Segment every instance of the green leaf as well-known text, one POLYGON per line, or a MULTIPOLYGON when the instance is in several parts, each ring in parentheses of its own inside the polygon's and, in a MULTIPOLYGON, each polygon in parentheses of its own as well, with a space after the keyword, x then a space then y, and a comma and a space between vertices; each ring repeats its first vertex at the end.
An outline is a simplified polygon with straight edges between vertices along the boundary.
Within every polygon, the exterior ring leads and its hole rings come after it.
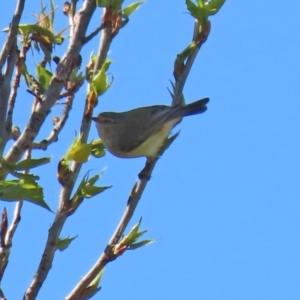
POLYGON ((50 5, 52 13, 50 13, 51 24, 55 23, 54 22, 55 13, 54 12, 55 10, 54 1, 52 0, 50 1, 50 5))
POLYGON ((104 156, 105 154, 105 147, 102 140, 98 139, 91 142, 91 153, 94 157, 99 158, 104 156))
POLYGON ((194 17, 196 18, 198 17, 196 17, 198 13, 199 7, 190 0, 186 0, 186 4, 187 8, 194 17))
POLYGON ((144 3, 144 1, 140 1, 142 2, 136 2, 131 4, 122 10, 122 15, 128 18, 130 15, 140 7, 140 5, 144 3))
POLYGON ((118 256, 123 254, 127 249, 132 250, 136 249, 143 246, 151 243, 155 241, 153 240, 145 240, 138 242, 137 241, 143 234, 147 232, 147 230, 141 231, 139 231, 142 219, 141 217, 139 221, 136 225, 133 226, 128 235, 126 235, 120 240, 118 244, 117 244, 113 247, 113 251, 114 255, 118 256))
POLYGON ((78 82, 83 80, 86 77, 84 76, 82 71, 78 72, 79 68, 79 67, 75 68, 74 68, 71 73, 70 77, 70 81, 73 83, 78 83, 78 82))
POLYGON ((40 166, 46 164, 50 162, 50 157, 46 157, 38 159, 26 159, 16 164, 13 164, 8 162, 2 157, 0 160, 0 162, 4 168, 8 170, 9 171, 13 171, 17 170, 19 171, 26 170, 40 166))
POLYGON ((84 299, 89 299, 93 297, 101 288, 99 285, 100 282, 102 278, 104 271, 104 267, 93 280, 88 286, 84 292, 84 299))
POLYGON ((26 173, 22 173, 11 170, 8 172, 15 177, 19 179, 22 179, 26 181, 35 181, 40 179, 39 176, 31 174, 26 173))
POLYGON ((210 1, 205 3, 205 7, 208 15, 213 15, 217 13, 221 8, 225 2, 225 0, 210 0, 210 1))
POLYGON ((64 158, 66 162, 73 160, 80 163, 87 161, 91 153, 91 150, 92 148, 91 144, 81 144, 80 137, 77 138, 76 137, 73 143, 68 150, 67 153, 64 158))
POLYGON ((28 72, 26 63, 24 63, 22 67, 22 71, 21 71, 24 78, 27 86, 30 87, 30 79, 31 81, 30 76, 30 74, 28 72))
POLYGON ((55 40, 55 44, 60 45, 63 43, 65 38, 59 35, 56 35, 55 38, 54 42, 55 40))
POLYGON ((197 47, 197 43, 193 42, 191 42, 181 53, 177 54, 177 56, 174 65, 174 74, 175 78, 178 78, 182 73, 184 69, 184 64, 188 57, 195 51, 197 47))
POLYGON ((48 49, 50 48, 45 46, 41 43, 39 43, 39 45, 43 52, 45 56, 47 62, 50 62, 51 61, 51 57, 52 49, 48 49))
POLYGON ((165 140, 163 147, 163 149, 160 154, 160 155, 164 155, 163 154, 168 147, 169 149, 169 147, 179 135, 180 131, 178 132, 165 140))
POLYGON ((83 198, 83 196, 81 192, 82 189, 86 184, 88 180, 88 178, 89 170, 84 176, 79 185, 76 191, 71 199, 71 200, 73 204, 77 203, 78 199, 79 198, 83 198))
POLYGON ((186 4, 189 11, 195 19, 202 20, 206 18, 206 13, 204 8, 200 6, 200 7, 198 6, 190 0, 186 0, 186 4))
POLYGON ((197 0, 197 3, 200 8, 203 8, 205 4, 205 1, 203 0, 197 0))
POLYGON ((25 200, 40 206, 47 209, 47 210, 51 211, 49 207, 44 200, 43 195, 43 191, 42 187, 37 184, 37 183, 33 181, 17 180, 0 180, 0 200, 9 201, 14 201, 25 200))
POLYGON ((145 231, 137 232, 135 236, 136 238, 134 239, 138 239, 139 238, 147 232, 149 231, 147 230, 143 230, 145 231))
POLYGON ((105 186, 101 187, 99 186, 95 186, 95 184, 98 180, 102 174, 101 172, 100 174, 98 174, 89 179, 88 180, 88 175, 84 178, 86 178, 86 180, 85 184, 81 187, 80 194, 84 196, 86 198, 90 198, 97 195, 101 193, 107 189, 111 187, 112 186, 105 186))
POLYGON ((20 162, 15 165, 15 170, 26 170, 34 168, 48 163, 51 161, 51 157, 43 157, 45 158, 35 159, 26 159, 20 162))
POLYGON ((185 61, 193 52, 194 52, 197 47, 197 43, 193 42, 192 42, 178 55, 181 55, 185 61))
POLYGON ((0 159, 1 164, 9 173, 17 178, 22 179, 26 181, 35 181, 39 179, 39 177, 35 175, 31 174, 26 174, 18 172, 16 171, 22 171, 31 169, 42 165, 50 162, 50 157, 44 157, 46 158, 34 159, 26 159, 16 164, 12 164, 8 162, 3 158, 0 159))
POLYGON ((112 85, 113 81, 113 76, 111 82, 108 82, 106 71, 107 71, 112 61, 107 59, 106 60, 102 66, 102 67, 96 74, 93 78, 90 84, 91 88, 95 93, 97 97, 105 93, 108 88, 112 85))
POLYGON ((75 203, 77 202, 78 198, 82 198, 82 197, 86 198, 90 198, 99 194, 112 186, 105 186, 101 187, 99 186, 95 186, 95 184, 98 180, 102 174, 102 171, 101 173, 96 175, 89 179, 89 172, 87 172, 80 183, 77 189, 77 190, 72 198, 72 202, 75 203))
POLYGON ((186 4, 189 11, 192 15, 193 17, 197 19, 203 23, 203 21, 207 20, 210 15, 213 15, 217 13, 225 2, 225 0, 213 0, 207 1, 201 0, 197 0, 197 5, 193 2, 190 0, 186 0, 186 4))
POLYGON ((81 191, 84 197, 86 198, 90 198, 97 195, 101 193, 107 189, 111 187, 112 186, 103 186, 103 187, 88 185, 87 183, 86 187, 85 185, 81 191))
POLYGON ((103 268, 94 279, 89 285, 89 287, 92 286, 98 286, 102 278, 104 272, 104 268, 103 268))
POLYGON ((73 240, 77 238, 78 235, 75 236, 71 238, 70 237, 64 238, 59 237, 57 242, 56 246, 59 251, 62 251, 69 247, 69 246, 73 240))
MULTIPOLYGON (((21 34, 37 33, 45 37, 47 37, 53 42, 55 39, 54 34, 49 30, 37 24, 19 24, 18 29, 18 33, 21 34)), ((3 30, 5 32, 9 30, 9 28, 7 28, 3 30)))
POLYGON ((147 239, 149 240, 145 240, 135 243, 131 244, 129 248, 127 249, 130 250, 134 250, 143 246, 148 245, 156 241, 152 239, 147 239))
POLYGON ((91 145, 87 144, 82 144, 73 148, 70 154, 70 159, 80 163, 85 162, 87 161, 91 153, 91 145))

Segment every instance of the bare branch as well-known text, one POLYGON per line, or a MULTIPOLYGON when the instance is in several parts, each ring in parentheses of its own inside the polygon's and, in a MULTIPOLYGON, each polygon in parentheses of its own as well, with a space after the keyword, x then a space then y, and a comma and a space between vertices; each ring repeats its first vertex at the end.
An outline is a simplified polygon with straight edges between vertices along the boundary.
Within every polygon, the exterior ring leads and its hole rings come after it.
POLYGON ((5 238, 7 231, 8 223, 7 216, 7 212, 5 206, 2 212, 1 228, 0 233, 0 243, 2 248, 4 248, 6 247, 5 238))
MULTIPOLYGON (((11 135, 12 131, 13 113, 18 90, 20 84, 20 80, 22 72, 22 69, 25 63, 26 58, 26 54, 30 48, 30 43, 25 43, 20 52, 17 56, 17 60, 16 64, 17 64, 12 86, 8 103, 8 107, 6 119, 6 130, 9 135, 10 133, 11 135)), ((10 137, 8 136, 6 140, 10 137)), ((6 109, 5 112, 6 114, 6 109)))
POLYGON ((87 36, 86 36, 84 40, 84 44, 88 43, 91 40, 102 30, 104 29, 106 25, 105 24, 101 24, 99 27, 87 36))
MULTIPOLYGON (((107 56, 113 37, 112 30, 112 26, 111 22, 104 22, 105 25, 103 29, 100 41, 100 46, 98 50, 97 60, 94 67, 94 73, 96 70, 100 70, 100 69, 104 62, 107 56)), ((103 18, 105 18, 106 14, 109 14, 108 8, 104 8, 103 11, 103 18)))
POLYGON ((25 1, 26 0, 18 0, 15 12, 10 25, 10 29, 8 33, 7 37, 1 52, 0 55, 0 72, 2 72, 2 69, 9 54, 11 50, 11 47, 15 44, 16 38, 16 36, 18 32, 18 26, 23 12, 25 1))
POLYGON ((0 84, 0 156, 2 156, 3 150, 5 146, 8 136, 9 131, 6 125, 6 113, 9 100, 9 96, 11 91, 11 80, 17 59, 18 56, 16 44, 13 44, 10 50, 10 51, 9 55, 7 59, 7 63, 5 73, 0 84))
POLYGON ((64 127, 65 124, 69 116, 69 112, 71 111, 74 97, 75 97, 73 93, 72 95, 68 96, 61 116, 55 126, 52 130, 48 138, 41 141, 42 142, 37 143, 33 143, 31 148, 34 149, 39 149, 46 150, 51 143, 58 141, 58 138, 59 134, 64 127))
POLYGON ((15 206, 15 208, 12 222, 8 230, 5 238, 5 242, 6 246, 11 247, 13 237, 16 230, 21 219, 21 210, 23 205, 23 201, 18 201, 15 206))
POLYGON ((10 249, 5 243, 5 237, 7 233, 8 221, 7 212, 5 207, 2 212, 1 229, 1 236, 0 243, 1 241, 0 254, 0 282, 1 282, 8 263, 9 253, 10 253, 10 249))

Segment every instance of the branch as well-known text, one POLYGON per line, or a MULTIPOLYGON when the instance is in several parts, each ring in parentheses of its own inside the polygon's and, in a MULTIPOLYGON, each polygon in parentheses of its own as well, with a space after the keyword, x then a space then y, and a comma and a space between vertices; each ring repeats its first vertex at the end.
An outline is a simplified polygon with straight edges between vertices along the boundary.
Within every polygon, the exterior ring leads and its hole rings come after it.
POLYGON ((102 30, 104 29, 106 25, 102 23, 99 27, 87 36, 86 36, 84 40, 84 44, 88 43, 91 40, 102 30))
MULTIPOLYGON (((8 264, 9 260, 9 256, 11 251, 12 245, 12 240, 21 219, 21 211, 23 203, 21 200, 16 203, 15 208, 14 214, 12 222, 10 226, 7 231, 8 223, 8 221, 6 209, 4 208, 2 215, 1 230, 1 237, 0 258, 0 281, 1 283, 6 268, 8 264)), ((26 159, 30 159, 31 157, 31 152, 29 149, 26 154, 26 159)), ((28 175, 28 170, 25 170, 24 173, 28 175)))
POLYGON ((3 232, 1 232, 1 237, 3 240, 1 241, 0 256, 0 281, 1 283, 4 273, 9 261, 9 257, 11 250, 12 245, 12 241, 14 234, 16 231, 18 226, 21 219, 21 210, 23 203, 23 201, 18 201, 15 206, 15 209, 13 219, 10 227, 7 231, 4 237, 2 236, 3 232))
POLYGON ((55 126, 52 130, 48 138, 41 141, 42 142, 37 143, 33 143, 31 148, 34 149, 38 149, 47 150, 48 146, 54 142, 58 141, 58 138, 59 134, 62 130, 69 116, 69 112, 70 112, 72 108, 73 100, 75 96, 73 93, 72 95, 68 96, 61 116, 55 126))
POLYGON ((174 95, 172 103, 172 106, 175 106, 181 103, 181 95, 184 88, 185 83, 193 64, 196 57, 201 47, 205 42, 209 34, 210 30, 210 22, 207 22, 209 23, 203 25, 205 30, 201 30, 203 31, 199 33, 199 31, 200 25, 198 20, 195 20, 193 39, 194 43, 195 42, 199 44, 192 54, 188 57, 185 65, 183 70, 181 74, 176 80, 174 91, 174 95))
MULTIPOLYGON (((113 39, 112 27, 112 23, 103 21, 103 28, 104 26, 100 40, 100 46, 98 50, 97 60, 94 67, 94 73, 101 68, 107 56, 111 43, 113 39)), ((103 17, 104 21, 106 19, 106 15, 110 14, 109 9, 104 7, 103 12, 103 17)))
MULTIPOLYGON (((29 124, 21 136, 18 140, 20 147, 25 148, 29 146, 24 139, 26 135, 32 142, 51 107, 59 96, 61 90, 69 76, 72 70, 73 57, 77 57, 83 45, 82 43, 88 26, 92 16, 96 8, 95 0, 86 0, 83 4, 82 8, 74 17, 74 21, 73 36, 71 36, 70 43, 67 51, 57 67, 56 73, 50 84, 50 85, 43 98, 43 104, 39 105, 36 112, 34 112, 29 124), (37 117, 37 120, 33 119, 37 117)), ((24 300, 28 300, 35 299, 51 268, 56 248, 57 241, 67 217, 70 204, 69 201, 75 181, 73 176, 71 176, 70 182, 63 187, 61 191, 59 205, 54 221, 50 228, 44 251, 37 271, 31 283, 24 296, 24 300)), ((7 157, 12 161, 19 158, 21 154, 20 152, 16 155, 11 154, 7 157)))
POLYGON ((26 0, 18 0, 15 12, 10 25, 10 29, 8 33, 7 37, 1 52, 0 55, 0 71, 2 74, 2 69, 9 54, 11 50, 11 48, 15 43, 18 30, 19 23, 23 12, 25 1, 26 0))
POLYGON ((12 75, 17 57, 15 51, 16 53, 16 35, 17 37, 19 23, 24 9, 25 0, 18 0, 14 14, 10 25, 10 29, 7 35, 6 40, 0 54, 0 156, 2 156, 3 151, 7 139, 6 124, 5 120, 9 95, 10 93, 10 84, 12 75), (4 66, 7 61, 7 66, 6 71, 4 76, 2 71, 4 66))
POLYGON ((21 219, 21 210, 23 205, 23 201, 18 201, 15 206, 15 209, 13 219, 10 227, 7 232, 5 239, 5 245, 9 247, 11 247, 12 243, 12 240, 15 232, 21 219))
POLYGON ((93 267, 90 270, 81 280, 78 284, 65 299, 66 300, 84 299, 83 296, 85 290, 92 281, 106 265, 108 263, 113 260, 117 258, 113 253, 113 249, 120 239, 124 232, 128 224, 132 217, 150 177, 156 163, 157 159, 148 160, 145 167, 142 171, 144 175, 142 179, 137 183, 135 184, 127 201, 127 205, 122 217, 116 229, 104 251, 93 267))
MULTIPOLYGON (((89 289, 87 288, 103 268, 111 261, 117 258, 113 251, 114 246, 118 243, 134 213, 136 208, 150 178, 157 161, 157 158, 147 158, 146 164, 143 170, 139 174, 140 181, 135 184, 128 199, 126 208, 120 221, 108 244, 102 254, 94 265, 65 299, 67 300, 84 299, 85 292, 89 289)), ((207 38, 207 35, 205 39, 201 44, 199 41, 199 46, 193 54, 188 58, 181 75, 175 83, 175 90, 172 103, 181 103, 182 97, 182 93, 184 85, 192 65, 201 46, 207 38)), ((196 21, 194 29, 194 35, 193 40, 200 36, 195 32, 199 33, 199 23, 196 21)))
POLYGON ((0 245, 1 243, 0 252, 0 281, 1 283, 6 267, 7 267, 10 250, 9 247, 6 246, 5 241, 5 237, 7 232, 8 222, 7 212, 5 206, 2 212, 1 224, 0 237, 0 245))
POLYGON ((4 76, 2 77, 2 81, 0 84, 0 156, 2 156, 5 145, 7 141, 10 130, 11 129, 6 126, 6 114, 9 100, 9 96, 11 92, 11 80, 17 59, 18 56, 16 44, 13 44, 10 50, 9 56, 8 56, 6 68, 4 76))
MULTIPOLYGON (((17 56, 16 69, 11 91, 8 103, 8 106, 6 120, 6 132, 12 135, 12 133, 13 113, 15 105, 18 89, 20 85, 20 80, 22 73, 22 69, 24 66, 26 58, 26 54, 32 45, 29 43, 25 43, 27 44, 24 44, 20 52, 17 56)), ((9 138, 9 135, 6 140, 6 143, 9 138)), ((6 114, 6 109, 5 112, 6 114)))

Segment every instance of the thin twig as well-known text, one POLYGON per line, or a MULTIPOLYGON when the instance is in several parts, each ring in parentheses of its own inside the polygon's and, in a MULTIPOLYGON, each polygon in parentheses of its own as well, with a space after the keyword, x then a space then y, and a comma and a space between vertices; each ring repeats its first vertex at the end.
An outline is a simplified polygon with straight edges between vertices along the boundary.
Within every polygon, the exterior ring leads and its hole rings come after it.
MULTIPOLYGON (((98 50, 97 60, 94 67, 94 72, 95 72, 100 69, 104 62, 107 56, 107 54, 111 45, 111 43, 113 39, 112 30, 112 26, 111 22, 106 22, 108 23, 102 23, 105 24, 105 25, 102 32, 100 40, 100 46, 98 50)), ((108 8, 104 8, 103 11, 103 15, 105 19, 105 15, 110 12, 108 12, 108 8)))
POLYGON ((10 129, 11 128, 7 128, 6 123, 6 114, 9 101, 9 96, 11 92, 11 81, 15 67, 18 55, 17 52, 17 48, 16 44, 13 44, 10 50, 10 51, 9 55, 7 59, 7 63, 5 73, 2 79, 2 83, 0 85, 0 141, 0 156, 2 156, 7 141, 9 137, 10 129))
POLYGON ((188 57, 184 68, 182 73, 181 74, 176 80, 174 92, 174 98, 172 102, 172 106, 176 106, 176 105, 180 104, 181 100, 180 96, 184 88, 185 83, 193 64, 198 53, 201 47, 204 43, 206 40, 210 30, 210 23, 207 23, 206 26, 209 26, 209 28, 204 28, 203 33, 199 33, 199 31, 200 25, 198 20, 195 20, 195 22, 193 34, 193 41, 198 43, 198 45, 195 49, 193 53, 188 57))
POLYGON ((17 37, 19 23, 24 9, 25 0, 17 0, 16 8, 10 25, 10 28, 0 54, 0 141, 0 156, 4 155, 3 154, 3 150, 5 146, 7 138, 6 121, 6 114, 8 102, 10 91, 10 85, 12 74, 16 60, 16 35, 17 37), (3 75, 2 71, 4 66, 7 61, 6 75, 3 75))
POLYGON ((12 85, 12 87, 8 103, 8 106, 6 120, 6 131, 10 134, 12 130, 13 116, 14 109, 17 96, 18 89, 20 85, 20 79, 22 74, 22 70, 25 63, 26 58, 26 54, 32 45, 29 43, 25 43, 27 44, 24 44, 19 54, 18 55, 17 64, 15 74, 12 85))
POLYGON ((15 11, 12 21, 10 25, 10 29, 8 33, 7 37, 1 52, 0 55, 0 74, 2 71, 2 69, 4 65, 8 55, 12 47, 16 40, 16 36, 18 32, 18 28, 19 24, 23 11, 25 3, 25 0, 18 0, 15 11))
POLYGON ((99 27, 87 36, 86 36, 84 40, 84 44, 88 43, 91 40, 102 30, 105 28, 106 24, 104 24, 102 23, 99 27))
POLYGON ((5 237, 7 232, 8 222, 7 212, 5 206, 2 212, 1 225, 1 236, 0 243, 1 241, 0 254, 0 282, 1 282, 8 263, 9 254, 10 252, 10 248, 6 246, 5 241, 5 237))
MULTIPOLYGON (((3 212, 2 218, 6 219, 6 222, 5 227, 2 223, 1 234, 1 238, 0 259, 0 281, 1 283, 6 268, 8 264, 10 254, 12 245, 12 240, 21 219, 21 211, 23 203, 23 201, 21 200, 16 202, 14 214, 10 227, 4 232, 3 231, 3 227, 7 228, 7 216, 6 209, 4 209, 4 214, 3 212)), ((29 159, 31 156, 31 152, 29 149, 26 154, 26 159, 29 159)), ((25 170, 24 173, 28 175, 28 170, 25 170)))
POLYGON ((6 235, 5 242, 6 246, 11 247, 12 243, 12 240, 19 223, 21 219, 21 210, 23 205, 23 201, 19 201, 15 204, 15 208, 12 222, 8 230, 6 235))
POLYGON ((48 146, 54 142, 57 142, 59 134, 62 130, 69 116, 69 114, 72 108, 73 100, 75 96, 74 97, 74 94, 68 96, 66 100, 64 108, 61 116, 55 126, 52 130, 48 138, 47 138, 43 140, 38 143, 33 143, 31 148, 34 149, 38 149, 47 150, 48 146))

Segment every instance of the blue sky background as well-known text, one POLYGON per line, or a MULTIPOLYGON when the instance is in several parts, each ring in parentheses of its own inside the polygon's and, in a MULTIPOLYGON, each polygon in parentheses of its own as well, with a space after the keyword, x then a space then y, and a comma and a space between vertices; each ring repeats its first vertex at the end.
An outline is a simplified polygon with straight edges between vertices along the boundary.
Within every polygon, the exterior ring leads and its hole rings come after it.
MULTIPOLYGON (((147 238, 160 238, 157 242, 141 249, 126 253, 107 267, 101 284, 103 290, 93 299, 158 299, 221 300, 256 299, 289 300, 300 299, 300 196, 300 128, 299 124, 300 106, 300 36, 299 1, 227 1, 220 12, 211 18, 212 26, 211 34, 201 50, 188 79, 184 92, 187 103, 203 97, 211 97, 206 114, 185 119, 174 131, 181 130, 179 137, 159 161, 131 223, 130 228, 143 216, 142 229, 148 229, 147 238)), ((110 70, 115 79, 112 87, 100 100, 96 112, 111 110, 118 111, 154 104, 169 104, 171 100, 167 91, 172 74, 175 56, 190 42, 194 20, 186 13, 185 1, 164 0, 160 1, 148 0, 132 17, 129 23, 114 40, 109 57, 114 60, 110 70)), ((85 201, 76 214, 69 218, 63 231, 64 236, 79 236, 67 250, 57 253, 50 274, 37 299, 63 299, 93 264, 104 248, 122 215, 129 193, 146 159, 119 159, 108 153, 103 159, 92 158, 82 169, 80 180, 90 168, 95 174, 107 166, 100 184, 114 187, 97 197, 85 201)), ((15 236, 9 264, 1 286, 8 299, 21 299, 35 272, 45 244, 46 234, 55 215, 26 202, 22 212, 22 220, 15 236)), ((34 152, 34 157, 52 156, 52 163, 37 170, 45 187, 45 199, 54 211, 57 206, 60 186, 56 179, 56 167, 79 129, 85 95, 84 87, 77 95, 69 121, 56 144, 52 145, 46 152, 34 152)), ((26 124, 31 108, 32 96, 26 93, 23 81, 18 98, 14 122, 22 129, 26 124)), ((56 106, 52 110, 37 140, 47 137, 52 127, 51 118, 59 115, 63 106, 56 106)), ((32 1, 27 4, 22 23, 32 22, 32 10, 39 11, 39 1, 32 1)), ((14 3, 8 2, 1 14, 1 29, 8 26, 14 3)), ((67 26, 67 20, 60 12, 64 1, 59 1, 56 28, 57 32, 67 26)), ((97 52, 98 37, 82 50, 85 63, 92 51, 97 52)), ((6 205, 11 220, 13 205, 1 201, 0 210, 6 205)), ((96 13, 90 31, 100 23, 96 13)), ((96 128, 92 127, 90 140, 97 138, 96 128)), ((6 36, 3 32, 0 36, 1 44, 6 36)))

